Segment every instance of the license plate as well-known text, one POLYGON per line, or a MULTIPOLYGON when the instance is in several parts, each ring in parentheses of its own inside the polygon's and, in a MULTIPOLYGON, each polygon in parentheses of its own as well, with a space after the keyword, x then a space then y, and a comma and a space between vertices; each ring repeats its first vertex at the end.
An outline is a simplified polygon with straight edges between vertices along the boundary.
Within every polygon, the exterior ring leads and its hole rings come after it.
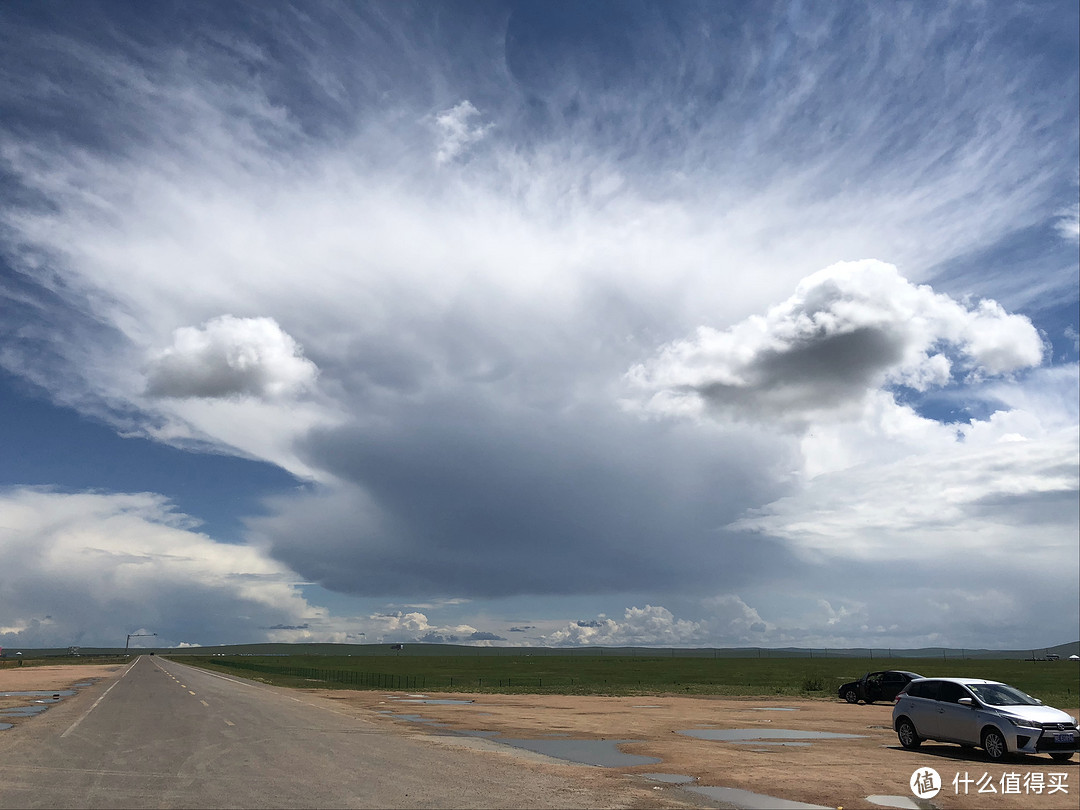
POLYGON ((1073 734, 1054 734, 1054 743, 1072 743, 1074 740, 1073 734))

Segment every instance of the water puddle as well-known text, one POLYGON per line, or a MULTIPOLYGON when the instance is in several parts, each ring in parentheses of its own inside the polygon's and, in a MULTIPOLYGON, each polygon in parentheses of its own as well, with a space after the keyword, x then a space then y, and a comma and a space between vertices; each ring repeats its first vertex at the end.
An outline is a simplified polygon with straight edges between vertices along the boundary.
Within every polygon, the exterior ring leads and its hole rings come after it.
POLYGON ((648 779, 669 784, 674 784, 681 785, 690 783, 696 781, 696 777, 677 774, 657 773, 647 773, 639 775, 648 779))
MULTIPOLYGON (((0 692, 0 698, 31 698, 29 705, 9 706, 0 707, 0 718, 25 718, 35 716, 47 710, 51 704, 59 703, 62 699, 76 694, 76 690, 71 689, 63 690, 33 690, 0 692)), ((14 723, 0 722, 0 731, 14 727, 14 723)))
POLYGON ((433 719, 425 718, 421 715, 405 714, 398 714, 390 713, 397 719, 405 720, 411 722, 419 723, 429 725, 433 727, 445 727, 447 724, 439 722, 433 719))
POLYGON ((657 705, 637 705, 630 707, 636 709, 657 709, 666 708, 665 706, 657 705))
POLYGON ((46 710, 49 707, 46 705, 38 705, 34 706, 26 706, 8 707, 0 709, 0 717, 24 717, 33 716, 46 710))
POLYGON ((835 739, 851 739, 864 737, 866 735, 858 735, 818 731, 804 731, 774 728, 760 729, 702 729, 680 730, 677 733, 705 740, 733 742, 756 742, 764 740, 812 740, 835 739))
POLYGON ((920 806, 910 798, 902 795, 872 795, 865 798, 870 803, 881 807, 894 808, 898 808, 898 810, 920 810, 920 806))
POLYGON ((0 697, 46 697, 57 698, 69 696, 76 694, 75 690, 41 690, 39 691, 22 691, 0 692, 0 697))
MULTIPOLYGON (((533 739, 514 739, 502 738, 498 732, 489 731, 452 729, 451 733, 456 735, 488 738, 499 743, 576 763, 605 767, 633 767, 639 765, 656 764, 662 761, 658 758, 628 754, 619 750, 617 746, 624 743, 642 742, 638 740, 596 740, 572 739, 560 732, 533 739)), ((380 711, 380 713, 411 722, 421 723, 433 728, 444 728, 448 725, 416 714, 400 714, 390 711, 380 711)))
POLYGON ((728 803, 744 810, 833 810, 824 806, 783 799, 736 788, 705 786, 690 786, 685 789, 716 800, 728 803))
POLYGON ((662 762, 659 758, 628 754, 619 750, 617 746, 626 743, 642 742, 637 740, 528 739, 510 739, 498 738, 497 742, 552 757, 577 763, 605 767, 633 767, 639 765, 656 764, 662 762))

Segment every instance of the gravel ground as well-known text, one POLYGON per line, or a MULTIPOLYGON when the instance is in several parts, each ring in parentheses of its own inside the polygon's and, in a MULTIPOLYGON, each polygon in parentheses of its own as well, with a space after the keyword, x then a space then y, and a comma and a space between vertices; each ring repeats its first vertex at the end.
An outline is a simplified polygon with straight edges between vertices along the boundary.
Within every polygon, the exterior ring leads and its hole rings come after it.
POLYGON ((464 694, 428 695, 431 699, 474 700, 471 704, 442 705, 405 702, 406 693, 346 692, 334 690, 311 690, 350 708, 366 718, 414 735, 445 735, 444 729, 398 719, 388 713, 416 715, 445 724, 447 729, 493 731, 507 738, 539 738, 562 734, 573 739, 641 740, 618 746, 627 753, 659 758, 662 763, 603 769, 623 774, 677 774, 696 778, 694 784, 738 788, 779 798, 831 807, 870 808, 882 806, 867 801, 867 796, 901 796, 915 802, 909 782, 915 770, 928 767, 937 770, 945 785, 931 803, 941 808, 1057 808, 1075 810, 1080 802, 1080 769, 1076 760, 1061 764, 1045 756, 1015 758, 1004 764, 991 764, 980 751, 967 752, 954 745, 926 743, 915 753, 901 748, 891 727, 892 704, 850 705, 838 700, 744 699, 671 696, 622 697, 464 694), (678 732, 692 730, 744 729, 776 734, 780 730, 860 735, 856 737, 809 740, 810 745, 764 745, 785 740, 737 743, 697 739, 678 732), (998 793, 978 792, 985 773, 998 793), (1063 782, 1068 792, 1048 793, 1052 780, 1063 782), (1045 787, 1041 794, 1032 792, 1040 777, 1045 787), (965 773, 972 781, 963 795, 965 773))

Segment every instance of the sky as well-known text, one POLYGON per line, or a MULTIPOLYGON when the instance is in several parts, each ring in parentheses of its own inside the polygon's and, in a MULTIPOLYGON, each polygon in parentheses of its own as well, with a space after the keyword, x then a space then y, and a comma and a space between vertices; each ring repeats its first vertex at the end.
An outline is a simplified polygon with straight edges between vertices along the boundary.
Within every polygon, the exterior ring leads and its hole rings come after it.
POLYGON ((133 645, 175 646, 259 642, 452 642, 477 645, 1031 648, 1080 639, 1080 297, 1078 4, 1067 2, 621 2, 105 3, 8 0, 0 11, 0 647, 117 646, 134 632, 133 645))

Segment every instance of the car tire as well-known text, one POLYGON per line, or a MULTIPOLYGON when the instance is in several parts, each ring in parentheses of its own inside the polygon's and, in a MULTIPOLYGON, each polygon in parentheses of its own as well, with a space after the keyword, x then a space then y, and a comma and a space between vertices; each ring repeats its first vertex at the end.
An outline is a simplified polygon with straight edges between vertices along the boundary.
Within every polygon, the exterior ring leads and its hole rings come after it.
POLYGON ((857 704, 859 699, 856 691, 852 689, 848 689, 844 694, 844 698, 848 703, 853 704, 857 704))
POLYGON ((922 740, 919 736, 913 723, 908 718, 904 717, 897 724, 896 729, 899 741, 904 748, 910 750, 914 750, 920 747, 922 740))
POLYGON ((1070 761, 1073 756, 1073 752, 1055 752, 1049 755, 1056 761, 1063 762, 1070 761))
POLYGON ((997 762, 1004 760, 1008 754, 1007 744, 1003 734, 997 728, 989 728, 983 732, 982 739, 982 747, 991 760, 997 762))

